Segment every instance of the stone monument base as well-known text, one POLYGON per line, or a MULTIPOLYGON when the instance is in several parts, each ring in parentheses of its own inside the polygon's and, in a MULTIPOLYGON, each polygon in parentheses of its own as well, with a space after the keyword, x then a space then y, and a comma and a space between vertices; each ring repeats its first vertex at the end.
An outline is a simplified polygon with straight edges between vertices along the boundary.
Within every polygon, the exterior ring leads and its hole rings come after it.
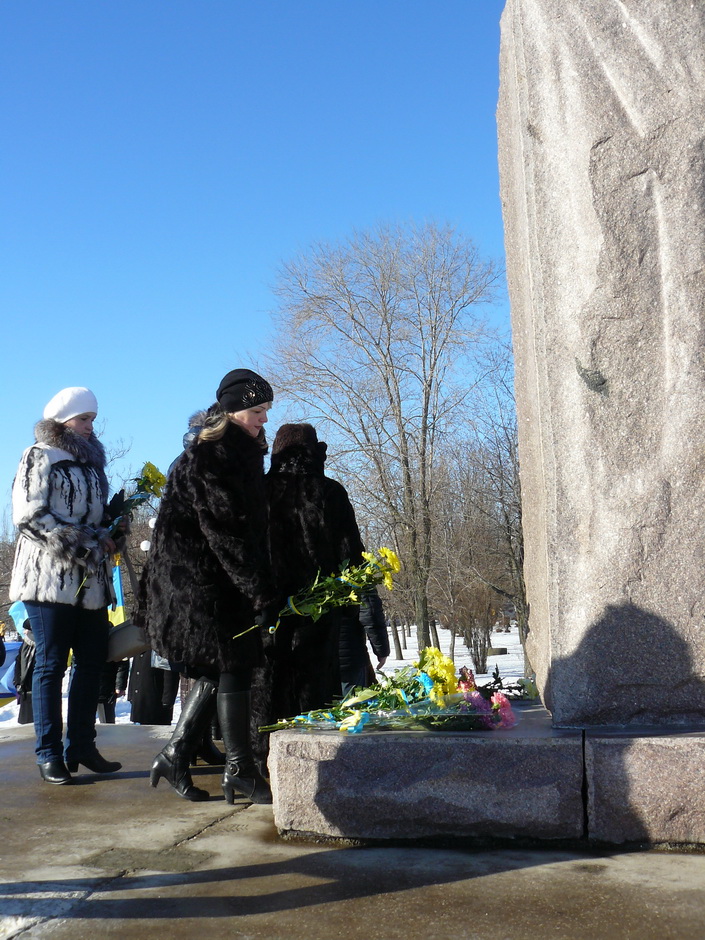
POLYGON ((366 732, 356 735, 319 731, 287 730, 272 734, 269 764, 274 798, 274 821, 281 836, 351 841, 383 841, 445 839, 521 839, 624 843, 705 844, 705 732, 664 733, 653 729, 622 731, 553 729, 549 713, 542 706, 519 704, 515 709, 520 721, 512 730, 463 733, 415 732, 366 732))

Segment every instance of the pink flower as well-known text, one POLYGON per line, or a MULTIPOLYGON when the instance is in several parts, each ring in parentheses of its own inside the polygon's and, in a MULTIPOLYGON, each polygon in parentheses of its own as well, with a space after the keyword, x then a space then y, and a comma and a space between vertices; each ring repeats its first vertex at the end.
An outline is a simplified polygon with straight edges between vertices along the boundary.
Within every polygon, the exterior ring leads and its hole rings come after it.
POLYGON ((498 691, 491 696, 491 702, 494 707, 495 714, 498 714, 500 719, 498 723, 498 728, 512 728, 516 723, 516 719, 512 710, 510 702, 502 692, 498 691))

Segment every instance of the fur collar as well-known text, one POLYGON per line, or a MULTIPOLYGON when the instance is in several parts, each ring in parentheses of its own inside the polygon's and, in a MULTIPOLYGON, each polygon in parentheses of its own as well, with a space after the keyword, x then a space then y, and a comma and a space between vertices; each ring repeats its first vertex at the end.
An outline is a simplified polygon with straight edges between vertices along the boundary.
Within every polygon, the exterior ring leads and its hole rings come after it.
POLYGON ((271 462, 270 474, 277 474, 282 473, 303 475, 307 474, 323 476, 324 472, 325 452, 319 444, 314 447, 298 444, 293 444, 272 455, 271 462))
POLYGON ((183 438, 183 447, 185 449, 193 443, 204 426, 207 415, 206 410, 200 410, 191 415, 188 422, 188 429, 183 438))
POLYGON ((110 486, 105 472, 106 458, 103 446, 94 433, 90 438, 86 439, 64 425, 52 419, 47 419, 39 422, 35 425, 35 439, 37 443, 43 443, 67 452, 80 463, 88 465, 95 469, 99 477, 103 503, 107 502, 110 486))
POLYGON ((35 427, 35 441, 66 451, 82 463, 88 464, 99 470, 104 470, 106 463, 105 451, 102 444, 94 434, 87 439, 79 435, 70 428, 52 419, 46 419, 37 423, 35 427))

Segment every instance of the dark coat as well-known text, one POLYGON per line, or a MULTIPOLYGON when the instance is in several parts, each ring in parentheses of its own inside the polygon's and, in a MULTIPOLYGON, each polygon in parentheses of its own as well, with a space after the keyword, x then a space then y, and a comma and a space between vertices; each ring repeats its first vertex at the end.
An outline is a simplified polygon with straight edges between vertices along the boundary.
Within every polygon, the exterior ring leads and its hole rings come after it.
POLYGON ((325 449, 294 444, 273 455, 266 481, 270 518, 270 551, 273 574, 278 588, 290 595, 312 582, 319 570, 325 575, 332 573, 346 560, 354 565, 361 564, 363 547, 353 508, 344 486, 324 474, 325 449))
POLYGON ((371 663, 367 647, 368 639, 378 660, 389 656, 390 650, 389 639, 382 602, 376 590, 372 590, 364 597, 359 609, 359 616, 346 616, 341 624, 339 650, 340 648, 340 674, 344 696, 355 687, 368 685, 375 680, 374 668, 371 663))
MULTIPOLYGON (((338 570, 342 562, 361 563, 363 547, 353 509, 344 486, 324 475, 325 445, 293 444, 274 454, 266 480, 270 528, 270 554, 275 583, 285 596, 296 593, 312 582, 319 570, 326 575, 338 570)), ((326 705, 341 694, 338 654, 340 620, 351 610, 357 618, 357 607, 334 610, 316 622, 296 616, 283 617, 275 635, 265 637, 266 666, 257 672, 253 694, 253 716, 255 727, 326 705)), ((266 755, 267 740, 253 737, 254 750, 262 758, 266 755)))
POLYGON ((124 693, 127 687, 128 678, 130 666, 129 660, 115 662, 109 661, 105 663, 101 671, 98 702, 101 704, 115 704, 117 699, 118 693, 124 693))
POLYGON ((129 676, 128 699, 131 704, 131 722, 139 724, 171 725, 173 716, 173 707, 179 685, 179 674, 174 672, 152 667, 152 650, 147 651, 133 658, 129 676))
POLYGON ((261 654, 260 630, 253 630, 234 640, 235 635, 253 626, 256 613, 273 598, 268 568, 266 544, 266 507, 263 470, 264 451, 259 441, 233 423, 220 440, 199 442, 189 447, 175 464, 163 496, 140 589, 136 620, 145 627, 155 650, 172 661, 182 661, 195 670, 227 672, 257 664, 261 654))
POLYGON ((31 632, 27 625, 29 621, 25 621, 25 635, 18 655, 15 662, 14 683, 19 704, 18 719, 18 724, 33 724, 32 686, 33 674, 36 656, 36 647, 31 632))

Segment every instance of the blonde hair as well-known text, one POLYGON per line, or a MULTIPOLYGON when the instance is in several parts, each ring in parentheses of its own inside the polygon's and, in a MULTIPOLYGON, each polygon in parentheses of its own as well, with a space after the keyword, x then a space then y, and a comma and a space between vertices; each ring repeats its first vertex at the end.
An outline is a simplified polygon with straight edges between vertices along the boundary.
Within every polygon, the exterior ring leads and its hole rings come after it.
MULTIPOLYGON (((213 411, 207 415, 203 426, 196 439, 196 443, 221 440, 226 431, 233 423, 230 413, 219 411, 213 411)), ((261 428, 258 434, 257 439, 265 453, 268 451, 268 445, 265 434, 264 428, 261 428)))
POLYGON ((203 427, 198 434, 197 438, 197 442, 221 440, 231 422, 229 415, 221 411, 207 414, 203 427))

